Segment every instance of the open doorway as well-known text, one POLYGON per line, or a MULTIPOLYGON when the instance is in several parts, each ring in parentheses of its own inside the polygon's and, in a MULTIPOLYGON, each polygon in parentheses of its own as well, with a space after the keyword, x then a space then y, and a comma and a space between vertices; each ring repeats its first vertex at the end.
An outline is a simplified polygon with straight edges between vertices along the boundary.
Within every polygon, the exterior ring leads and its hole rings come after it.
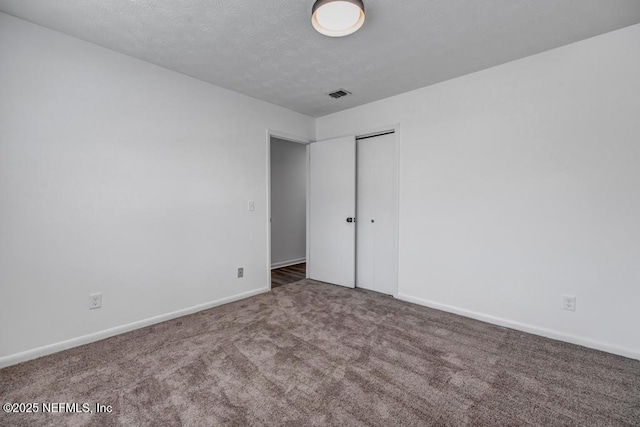
POLYGON ((271 285, 272 289, 284 285, 306 278, 307 228, 307 193, 308 159, 306 143, 283 138, 270 134, 269 145, 269 157, 270 233, 270 253, 271 285))

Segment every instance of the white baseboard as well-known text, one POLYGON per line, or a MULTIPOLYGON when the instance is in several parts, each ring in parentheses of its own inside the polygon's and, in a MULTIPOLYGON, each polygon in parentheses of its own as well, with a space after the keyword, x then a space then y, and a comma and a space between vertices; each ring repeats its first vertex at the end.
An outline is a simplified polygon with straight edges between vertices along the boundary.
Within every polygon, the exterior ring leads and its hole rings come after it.
POLYGON ((526 324, 482 313, 440 303, 404 294, 398 294, 397 298, 401 300, 432 308, 497 325, 549 338, 615 354, 626 357, 640 360, 640 350, 636 350, 589 339, 557 331, 526 324))
POLYGON ((302 263, 306 262, 306 258, 305 257, 281 262, 279 262, 271 264, 271 269, 274 269, 281 268, 302 263))
POLYGON ((0 357, 0 369, 9 366, 65 350, 94 342, 124 333, 201 311, 214 307, 243 299, 270 291, 270 288, 266 287, 213 301, 168 313, 134 322, 63 341, 18 353, 2 357, 0 357))

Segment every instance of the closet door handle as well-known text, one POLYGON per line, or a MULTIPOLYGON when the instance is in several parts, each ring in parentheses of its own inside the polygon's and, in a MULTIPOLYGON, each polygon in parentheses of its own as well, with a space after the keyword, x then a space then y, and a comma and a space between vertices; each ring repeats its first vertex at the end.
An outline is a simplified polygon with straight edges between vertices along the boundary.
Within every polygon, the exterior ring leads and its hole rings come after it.
POLYGON ((374 219, 371 219, 371 223, 374 223, 375 222, 374 219))
POLYGON ((350 223, 355 222, 355 218, 351 217, 348 217, 346 220, 346 222, 350 223))

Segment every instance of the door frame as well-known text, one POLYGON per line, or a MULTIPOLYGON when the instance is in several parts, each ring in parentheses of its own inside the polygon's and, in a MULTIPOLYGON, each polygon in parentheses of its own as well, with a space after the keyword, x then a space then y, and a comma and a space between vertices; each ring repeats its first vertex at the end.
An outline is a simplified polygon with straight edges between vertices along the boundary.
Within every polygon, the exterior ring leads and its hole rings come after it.
POLYGON ((266 129, 266 192, 267 196, 266 205, 267 245, 267 257, 266 259, 268 275, 268 282, 267 286, 271 291, 271 198, 271 138, 273 137, 284 140, 305 145, 306 147, 306 167, 307 171, 306 182, 306 252, 305 256, 308 263, 309 253, 309 148, 309 144, 316 141, 315 140, 298 136, 272 129, 266 129))

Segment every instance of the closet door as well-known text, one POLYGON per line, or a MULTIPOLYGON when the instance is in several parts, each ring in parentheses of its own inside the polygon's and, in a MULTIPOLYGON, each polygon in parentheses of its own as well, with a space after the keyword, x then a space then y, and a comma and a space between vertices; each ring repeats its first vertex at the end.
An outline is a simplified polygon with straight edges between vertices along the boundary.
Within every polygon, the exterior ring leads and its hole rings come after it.
POLYGON ((362 140, 357 142, 357 179, 356 230, 356 286, 364 289, 375 290, 374 270, 375 266, 375 239, 374 234, 375 222, 375 188, 376 144, 372 140, 362 140))
POLYGON ((355 287, 355 226, 354 221, 356 206, 356 153, 355 136, 315 142, 310 145, 310 171, 309 248, 308 273, 310 278, 316 280, 352 288, 355 287))
POLYGON ((396 142, 395 133, 358 140, 357 145, 357 196, 356 279, 358 287, 392 295, 397 294, 397 244, 398 222, 397 171, 396 142))

